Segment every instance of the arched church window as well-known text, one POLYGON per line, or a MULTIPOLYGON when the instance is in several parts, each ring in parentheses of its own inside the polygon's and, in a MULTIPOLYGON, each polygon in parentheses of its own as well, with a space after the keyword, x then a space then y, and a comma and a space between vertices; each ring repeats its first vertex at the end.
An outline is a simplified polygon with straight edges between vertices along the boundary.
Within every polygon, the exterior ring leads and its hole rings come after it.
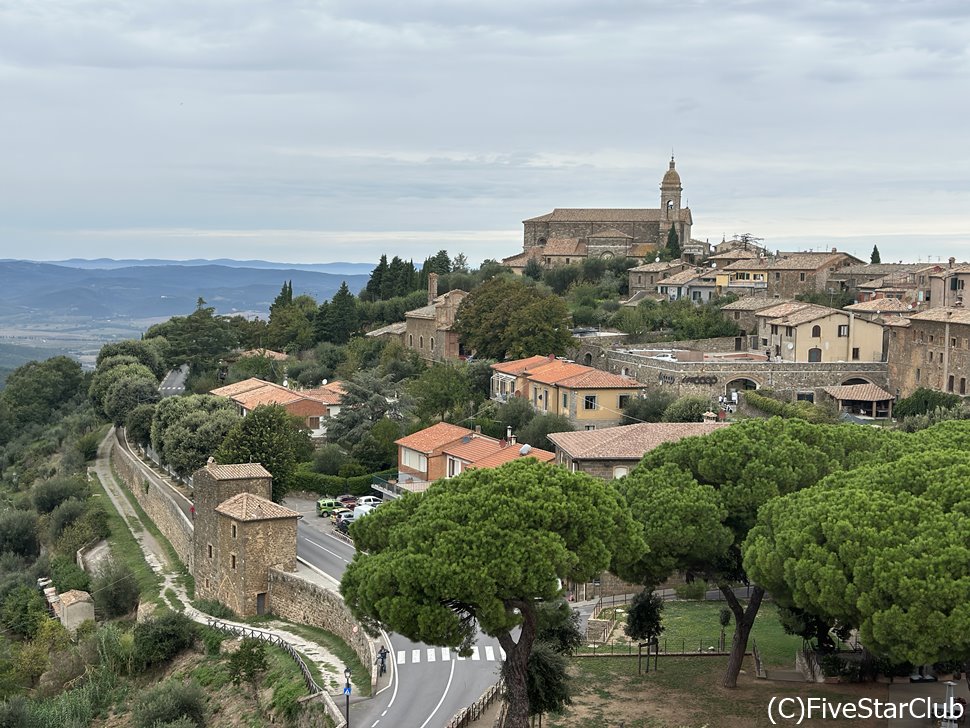
POLYGON ((821 329, 820 325, 814 325, 812 329, 811 337, 821 337, 821 329))

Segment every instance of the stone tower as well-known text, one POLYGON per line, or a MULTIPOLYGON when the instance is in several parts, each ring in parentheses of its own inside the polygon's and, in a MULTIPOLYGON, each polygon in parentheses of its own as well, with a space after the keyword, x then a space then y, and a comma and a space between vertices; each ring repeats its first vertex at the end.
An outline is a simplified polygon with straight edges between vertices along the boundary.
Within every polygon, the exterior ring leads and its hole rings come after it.
POLYGON ((665 174, 660 185, 661 194, 660 201, 660 209, 659 242, 661 246, 665 245, 671 225, 675 226, 681 247, 689 240, 689 230, 685 231, 681 213, 682 190, 681 179, 675 168, 675 161, 672 155, 669 164, 669 168, 665 174))

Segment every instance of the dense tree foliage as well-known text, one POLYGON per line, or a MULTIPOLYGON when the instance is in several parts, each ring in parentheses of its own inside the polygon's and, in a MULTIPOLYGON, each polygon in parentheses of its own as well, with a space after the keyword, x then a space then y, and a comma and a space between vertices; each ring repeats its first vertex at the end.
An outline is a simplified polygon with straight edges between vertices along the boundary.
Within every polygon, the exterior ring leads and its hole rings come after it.
POLYGON ((402 391, 403 387, 397 383, 393 382, 389 376, 380 377, 371 372, 361 372, 343 383, 346 393, 343 398, 340 412, 332 419, 328 428, 329 439, 344 443, 349 447, 363 439, 375 424, 386 417, 400 420, 408 407, 408 401, 402 391))
POLYGON ((391 502, 351 527, 359 551, 343 577, 341 590, 352 612, 371 629, 383 624, 415 641, 457 647, 468 654, 477 625, 486 633, 497 637, 507 655, 506 677, 510 728, 525 728, 528 719, 527 666, 536 633, 536 599, 556 599, 559 579, 585 580, 614 564, 640 556, 643 546, 639 532, 618 495, 609 485, 581 473, 572 473, 525 458, 496 469, 474 470, 429 488, 426 493, 391 502), (521 630, 517 641, 511 634, 517 627, 521 630))
POLYGON ((647 299, 634 308, 620 307, 611 320, 611 325, 631 335, 646 338, 652 341, 675 340, 687 340, 731 336, 735 336, 740 332, 735 322, 727 319, 721 314, 720 307, 733 299, 726 297, 698 305, 687 299, 655 301, 647 299))
POLYGON ((734 688, 750 630, 765 593, 763 584, 753 588, 747 606, 742 606, 733 591, 733 583, 747 580, 740 558, 740 547, 755 523, 758 509, 780 496, 810 487, 829 474, 886 458, 899 447, 898 434, 850 425, 838 426, 811 425, 800 420, 746 420, 701 438, 689 438, 660 446, 646 455, 639 466, 618 485, 626 494, 633 514, 643 523, 649 551, 626 577, 653 585, 676 568, 696 574, 717 585, 735 617, 735 632, 724 684, 734 688))
POLYGON ((636 641, 650 641, 659 637, 664 628, 662 621, 664 602, 662 597, 655 593, 650 587, 635 595, 628 611, 624 631, 627 636, 636 641))
POLYGON ((959 404, 961 399, 958 395, 925 388, 918 388, 913 393, 897 402, 893 409, 893 414, 899 418, 917 415, 922 415, 935 410, 952 408, 959 404))
POLYGON ((660 389, 651 389, 642 397, 631 398, 623 409, 623 418, 620 424, 625 425, 647 422, 658 422, 662 421, 664 413, 669 406, 675 401, 676 395, 671 392, 660 389))
POLYGON ((216 461, 223 464, 240 463, 259 463, 273 475, 272 489, 273 501, 281 502, 290 488, 297 461, 308 460, 312 449, 308 432, 289 415, 283 405, 260 405, 235 424, 229 431, 214 455, 216 461))
POLYGON ((710 398, 699 396, 692 396, 688 395, 675 399, 664 411, 661 421, 672 422, 702 422, 704 413, 710 410, 711 406, 710 398))
POLYGON ((58 356, 47 360, 30 362, 16 369, 7 377, 5 385, 0 394, 0 404, 5 412, 2 416, 10 429, 8 438, 25 426, 49 422, 57 410, 77 395, 82 388, 84 378, 79 362, 64 356, 58 356))
POLYGON ((192 395, 185 397, 172 397, 164 399, 156 406, 155 417, 151 427, 151 444, 164 465, 168 465, 180 475, 187 476, 204 465, 222 443, 231 428, 240 419, 231 400, 209 395, 192 395))
POLYGON ((550 451, 555 451, 555 446, 547 436, 552 433, 573 431, 574 427, 567 417, 562 415, 546 414, 536 414, 518 433, 518 441, 524 444, 550 451))
POLYGON ((414 402, 414 413, 422 422, 429 423, 447 420, 451 414, 451 421, 460 420, 472 403, 472 394, 468 366, 463 363, 442 363, 427 368, 408 384, 408 391, 414 402))
POLYGON ((474 351, 476 356, 498 360, 526 357, 539 353, 563 355, 571 342, 569 313, 561 299, 517 280, 495 278, 483 284, 461 302, 454 328, 459 333, 466 348, 474 351))
POLYGON ((881 258, 878 246, 874 244, 870 257, 870 264, 881 264, 881 258))
POLYGON ((144 335, 146 341, 163 336, 168 345, 165 355, 165 363, 167 367, 173 367, 188 362, 194 371, 214 367, 217 361, 231 351, 238 343, 238 337, 233 327, 225 317, 215 315, 215 309, 205 305, 205 301, 200 298, 196 310, 186 317, 174 317, 165 322, 151 326, 144 335))

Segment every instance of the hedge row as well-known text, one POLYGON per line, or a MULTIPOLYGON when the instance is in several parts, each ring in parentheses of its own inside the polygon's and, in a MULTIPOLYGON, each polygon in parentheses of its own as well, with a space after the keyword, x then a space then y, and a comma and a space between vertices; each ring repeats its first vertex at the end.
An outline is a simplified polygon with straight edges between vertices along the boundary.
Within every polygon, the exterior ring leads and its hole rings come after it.
POLYGON ((829 423, 833 421, 832 413, 809 402, 801 401, 793 403, 783 402, 757 393, 753 391, 746 391, 743 395, 745 403, 751 407, 769 416, 779 416, 785 418, 799 418, 814 423, 829 423))
POLYGON ((323 495, 336 495, 347 493, 358 496, 366 495, 371 492, 372 478, 376 476, 386 480, 397 476, 397 469, 392 469, 370 474, 348 477, 321 474, 310 470, 308 464, 302 464, 294 474, 291 483, 291 490, 311 492, 323 495))

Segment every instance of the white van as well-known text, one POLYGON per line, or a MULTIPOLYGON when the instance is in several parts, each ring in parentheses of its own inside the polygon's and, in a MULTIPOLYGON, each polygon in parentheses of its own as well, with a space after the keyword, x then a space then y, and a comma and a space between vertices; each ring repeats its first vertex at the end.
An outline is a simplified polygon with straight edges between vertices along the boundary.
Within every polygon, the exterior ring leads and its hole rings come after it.
POLYGON ((355 522, 375 509, 375 506, 367 505, 359 505, 354 508, 353 515, 353 521, 355 522))

